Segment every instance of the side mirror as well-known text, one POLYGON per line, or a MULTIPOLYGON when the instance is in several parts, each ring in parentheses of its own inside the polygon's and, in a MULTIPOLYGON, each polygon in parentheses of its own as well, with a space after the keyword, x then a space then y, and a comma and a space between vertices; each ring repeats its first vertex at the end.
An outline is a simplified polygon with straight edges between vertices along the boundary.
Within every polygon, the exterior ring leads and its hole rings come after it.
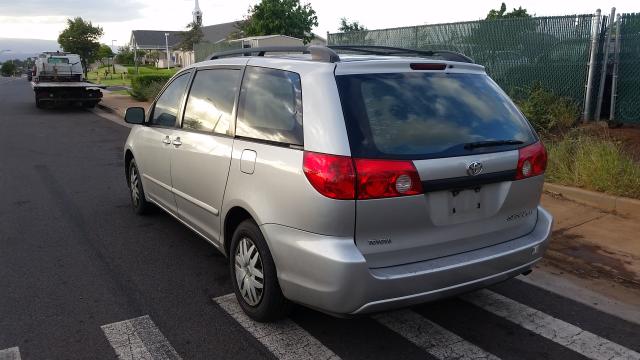
POLYGON ((126 110, 126 111, 124 119, 126 123, 133 124, 144 124, 145 120, 145 112, 144 108, 140 107, 131 107, 126 110))

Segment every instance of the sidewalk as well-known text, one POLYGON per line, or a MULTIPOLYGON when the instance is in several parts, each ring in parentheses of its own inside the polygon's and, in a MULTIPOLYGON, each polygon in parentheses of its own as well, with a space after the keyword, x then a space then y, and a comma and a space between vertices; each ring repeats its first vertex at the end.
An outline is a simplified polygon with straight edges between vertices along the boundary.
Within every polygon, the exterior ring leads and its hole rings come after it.
POLYGON ((582 278, 610 280, 629 288, 640 289, 640 220, 633 218, 619 215, 548 194, 544 194, 542 198, 542 205, 554 215, 555 222, 552 237, 545 261, 558 268, 582 278))
POLYGON ((115 114, 119 116, 123 119, 127 108, 132 107, 143 107, 147 112, 152 103, 146 102, 142 102, 138 101, 127 95, 115 94, 103 89, 103 96, 102 100, 98 105, 99 108, 105 111, 115 114))

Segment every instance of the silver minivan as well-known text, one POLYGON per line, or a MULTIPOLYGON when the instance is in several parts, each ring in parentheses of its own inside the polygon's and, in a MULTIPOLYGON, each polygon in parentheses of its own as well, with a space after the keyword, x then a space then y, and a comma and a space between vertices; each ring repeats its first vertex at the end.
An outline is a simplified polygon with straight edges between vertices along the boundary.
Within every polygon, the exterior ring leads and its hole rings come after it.
POLYGON ((552 216, 539 205, 547 156, 540 139, 518 109, 481 66, 461 54, 367 46, 349 47, 302 47, 241 49, 212 55, 212 59, 180 70, 165 86, 146 115, 142 108, 129 108, 124 119, 134 125, 124 147, 125 169, 135 213, 144 214, 154 203, 225 253, 236 295, 243 310, 256 321, 270 321, 285 315, 291 301, 334 315, 362 314, 425 302, 484 287, 528 272, 543 255, 552 224, 552 216))

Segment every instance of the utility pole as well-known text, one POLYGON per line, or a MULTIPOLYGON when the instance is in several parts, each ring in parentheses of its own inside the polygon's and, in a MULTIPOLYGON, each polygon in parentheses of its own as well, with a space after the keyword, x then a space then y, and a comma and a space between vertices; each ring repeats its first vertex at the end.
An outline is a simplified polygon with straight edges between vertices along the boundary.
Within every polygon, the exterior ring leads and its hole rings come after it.
POLYGON ((612 77, 611 92, 610 110, 610 114, 609 118, 610 122, 614 122, 615 118, 615 111, 617 96, 617 89, 619 66, 620 51, 621 31, 621 16, 622 15, 618 14, 616 20, 616 35, 614 51, 614 64, 612 77))
POLYGON ((592 32, 592 40, 591 45, 589 62, 588 64, 589 68, 587 82, 586 86, 583 119, 585 123, 589 121, 593 87, 594 79, 595 75, 598 44, 598 39, 599 35, 601 14, 601 9, 597 9, 595 14, 595 18, 591 25, 593 25, 592 32))
POLYGON ((610 42, 612 34, 614 30, 614 23, 616 8, 612 7, 610 15, 608 19, 608 30, 606 34, 604 47, 603 51, 603 55, 601 75, 597 100, 596 106, 596 110, 594 120, 599 121, 601 116, 602 104, 605 87, 605 83, 607 75, 610 47, 610 42))
POLYGON ((133 34, 134 56, 134 58, 136 73, 136 75, 139 75, 138 63, 137 54, 137 42, 135 38, 135 31, 133 34))
POLYGON ((165 33, 165 41, 166 49, 167 65, 167 69, 170 69, 170 57, 168 43, 168 36, 170 35, 169 33, 165 33))

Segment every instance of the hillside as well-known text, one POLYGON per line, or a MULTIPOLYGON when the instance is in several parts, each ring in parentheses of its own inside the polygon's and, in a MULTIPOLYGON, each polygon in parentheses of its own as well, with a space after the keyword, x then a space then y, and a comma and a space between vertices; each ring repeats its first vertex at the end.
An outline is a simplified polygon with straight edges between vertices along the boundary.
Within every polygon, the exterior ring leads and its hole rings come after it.
POLYGON ((9 52, 4 52, 0 54, 0 62, 12 59, 25 59, 36 55, 44 51, 55 51, 60 49, 59 44, 54 40, 28 39, 0 38, 0 50, 12 50, 9 52))

